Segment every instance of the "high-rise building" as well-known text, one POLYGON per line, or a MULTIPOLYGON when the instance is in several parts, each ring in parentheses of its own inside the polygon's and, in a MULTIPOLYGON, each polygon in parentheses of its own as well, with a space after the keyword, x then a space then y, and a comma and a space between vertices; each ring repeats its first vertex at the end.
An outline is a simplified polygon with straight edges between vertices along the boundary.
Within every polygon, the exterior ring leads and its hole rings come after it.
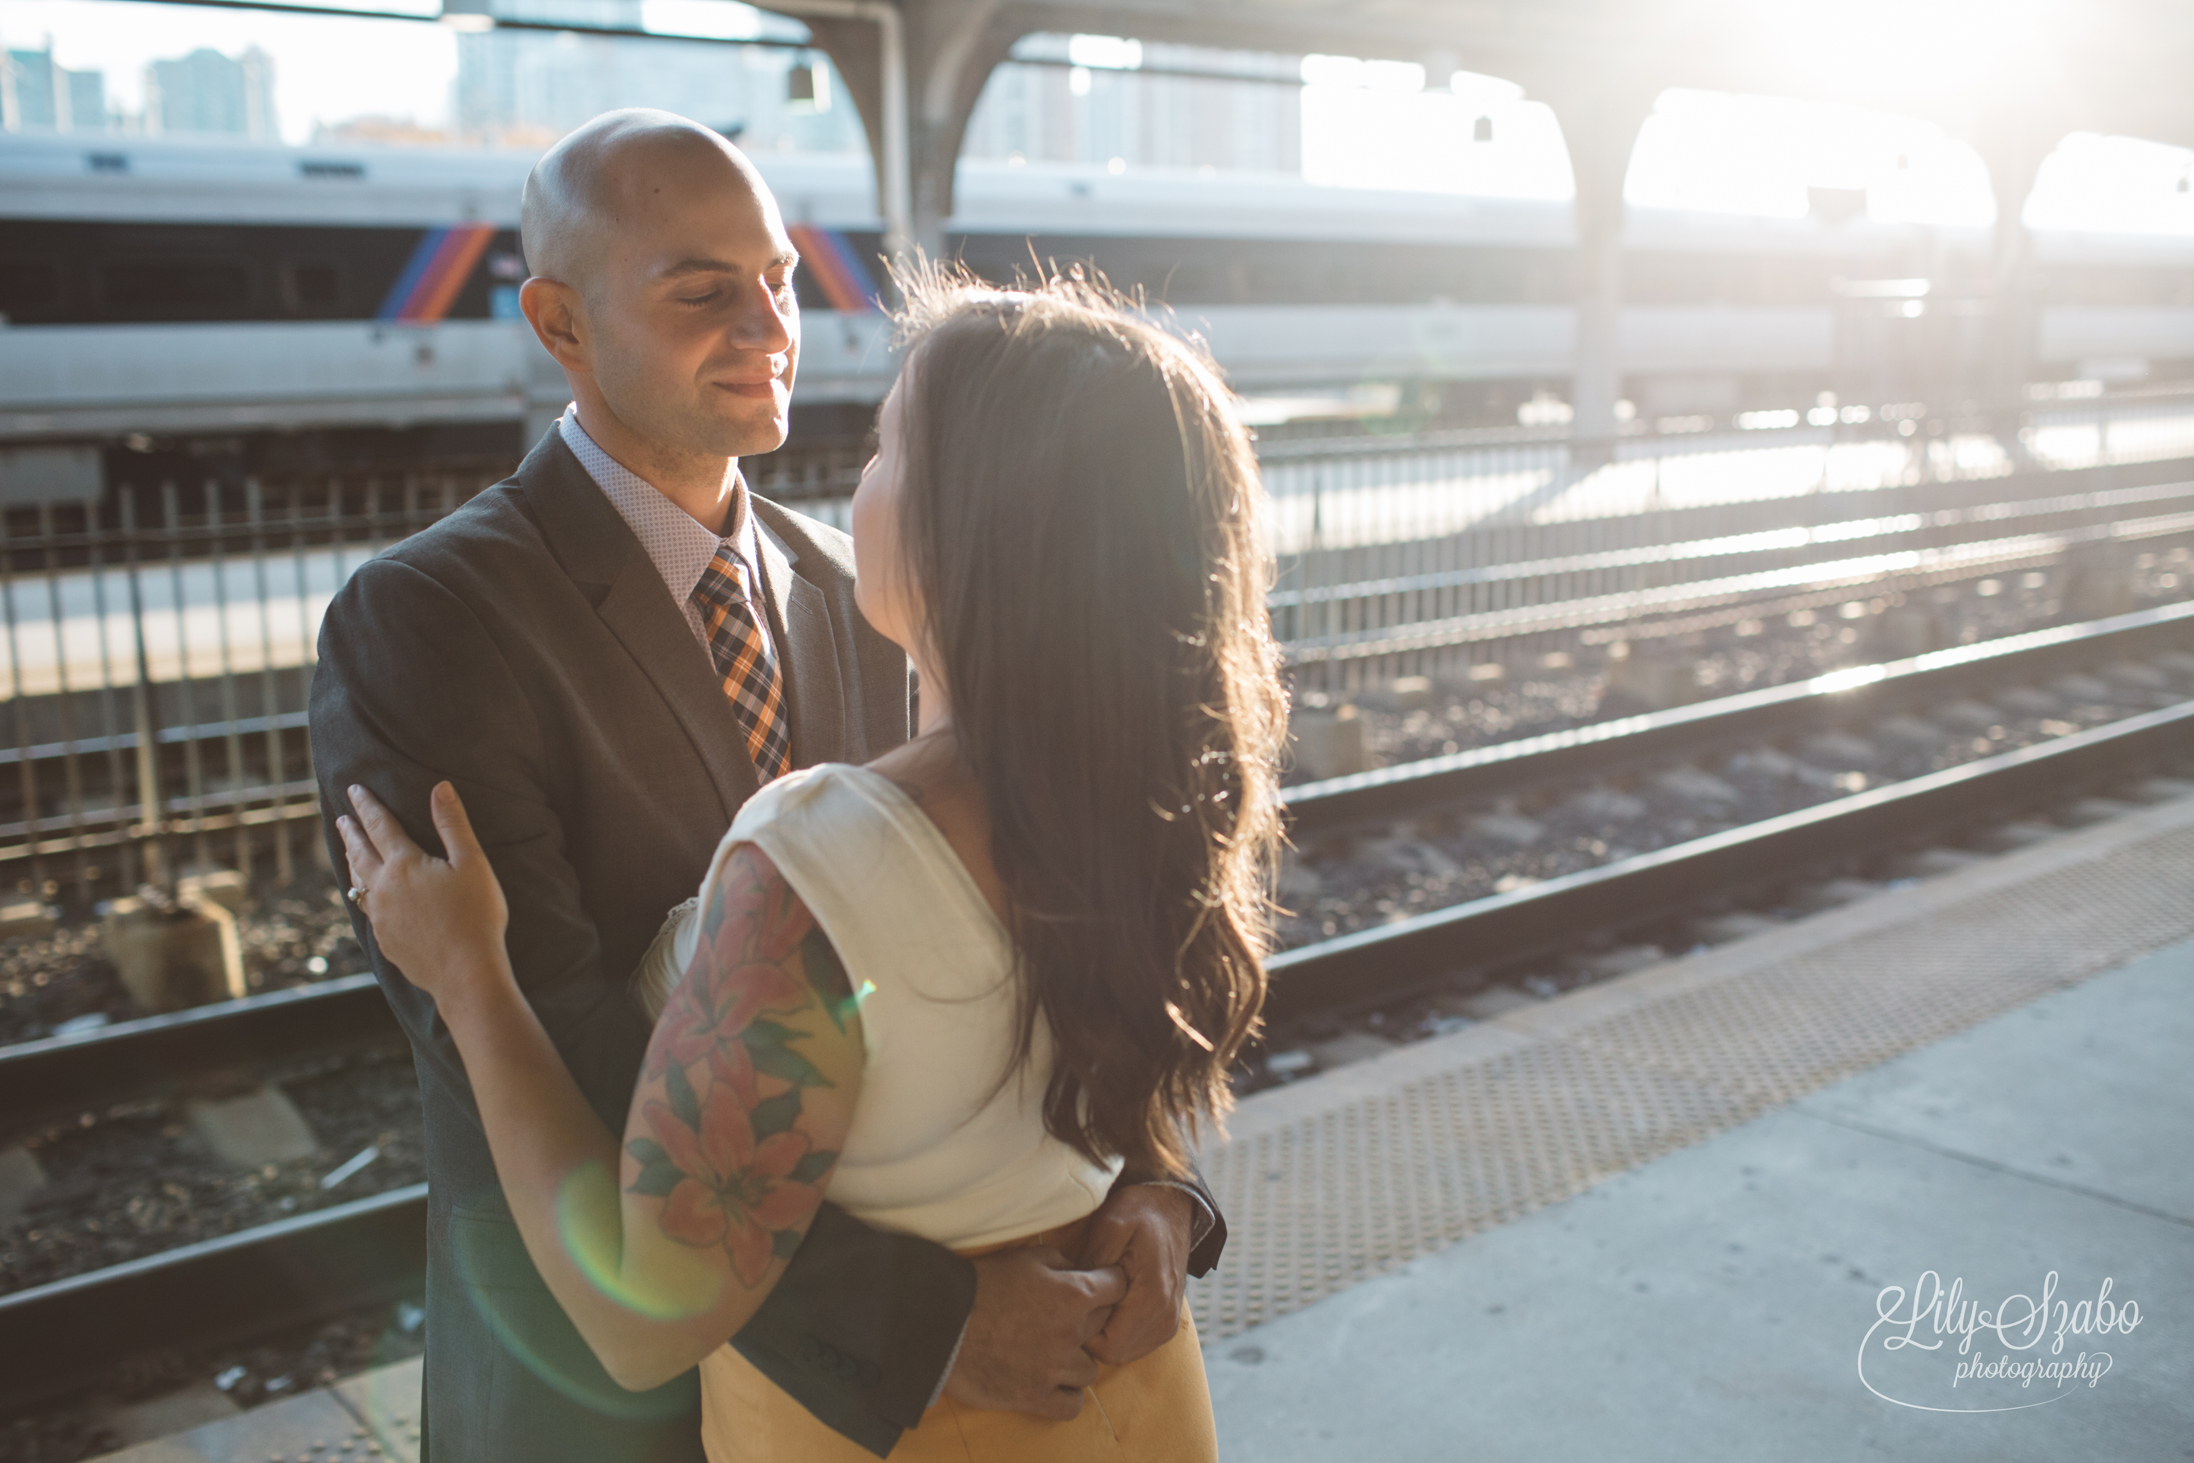
MULTIPOLYGON (((543 146, 604 110, 635 106, 660 107, 738 136, 749 151, 863 152, 866 140, 857 114, 822 56, 781 45, 611 36, 570 31, 501 28, 459 36, 454 112, 457 133, 471 141, 543 146), (824 78, 812 97, 794 98, 789 74, 795 65, 820 65, 824 78)), ((497 18, 638 30, 643 20, 640 0, 488 0, 485 9, 497 18)), ((806 29, 781 17, 757 13, 752 17, 755 40, 795 42, 806 38, 806 29)))
POLYGON ((1299 58, 1156 43, 1110 42, 1103 38, 1039 34, 1025 38, 993 73, 970 119, 962 155, 979 158, 1263 172, 1300 173, 1302 163, 1299 58))
POLYGON ((71 70, 58 65, 49 45, 44 51, 10 50, 0 60, 0 126, 10 131, 41 129, 104 131, 108 126, 103 73, 95 70, 71 70))
POLYGON ((146 70, 146 130, 159 133, 223 133, 270 141, 279 137, 274 101, 272 57, 255 46, 234 58, 204 47, 180 58, 153 62, 146 70))

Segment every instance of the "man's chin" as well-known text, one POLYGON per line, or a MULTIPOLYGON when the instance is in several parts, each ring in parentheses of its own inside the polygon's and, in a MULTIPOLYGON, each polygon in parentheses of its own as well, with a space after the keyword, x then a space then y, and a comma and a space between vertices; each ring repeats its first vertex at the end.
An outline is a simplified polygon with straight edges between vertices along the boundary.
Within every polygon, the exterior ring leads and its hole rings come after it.
POLYGON ((719 414, 709 433, 713 450, 732 457, 754 456, 774 451, 783 446, 789 435, 789 413, 766 407, 761 411, 748 415, 719 414))

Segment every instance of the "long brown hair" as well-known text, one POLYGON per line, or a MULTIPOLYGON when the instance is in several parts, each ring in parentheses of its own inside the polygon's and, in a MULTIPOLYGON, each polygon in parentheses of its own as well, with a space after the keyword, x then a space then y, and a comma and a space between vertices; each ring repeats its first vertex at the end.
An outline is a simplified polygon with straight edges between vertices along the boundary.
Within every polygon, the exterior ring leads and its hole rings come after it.
POLYGON ((1272 875, 1280 840, 1276 763, 1286 719, 1266 605, 1272 570, 1262 531, 1264 495, 1252 449, 1217 370, 1201 352, 1150 323, 1113 291, 1073 275, 1005 291, 932 267, 902 279, 909 393, 902 403, 901 528, 938 672, 949 689, 958 754, 987 800, 993 858, 1007 895, 1023 996, 1016 1069, 1029 1058, 1038 1018, 1047 1022, 1055 1060, 1043 1104, 1047 1131, 1088 1155, 1178 1171, 1187 1161, 1187 1131, 1230 1108, 1227 1068, 1258 1024, 1272 875))

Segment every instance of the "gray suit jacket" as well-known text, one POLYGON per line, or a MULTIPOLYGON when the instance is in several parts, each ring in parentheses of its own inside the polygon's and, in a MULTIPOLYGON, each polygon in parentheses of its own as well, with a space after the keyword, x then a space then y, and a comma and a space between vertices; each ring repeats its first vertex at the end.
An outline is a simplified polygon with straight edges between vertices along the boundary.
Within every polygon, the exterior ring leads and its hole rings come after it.
MULTIPOLYGON (((626 983, 667 909, 693 893, 726 826, 757 784, 720 682, 637 539, 556 434, 548 434, 510 479, 360 568, 337 595, 324 623, 310 706, 314 756, 330 830, 353 782, 372 789, 433 849, 426 793, 444 776, 458 786, 510 900, 509 949, 521 983, 597 1113, 620 1133, 650 1030, 626 983)), ((430 1001, 381 959, 362 919, 355 928, 413 1045, 426 1119, 429 1207, 427 1456, 437 1463, 699 1461, 691 1376, 650 1394, 626 1394, 607 1377, 540 1281, 512 1226, 460 1060, 430 1001)), ((881 1455, 917 1420, 946 1368, 973 1299, 973 1268, 938 1245, 870 1230, 828 1203, 779 1285, 734 1345, 824 1421, 881 1455)), ((767 547, 762 577, 786 673, 795 765, 870 759, 907 738, 910 688, 904 655, 868 628, 854 604, 849 540, 827 527, 757 499, 754 511, 790 552, 767 547)))

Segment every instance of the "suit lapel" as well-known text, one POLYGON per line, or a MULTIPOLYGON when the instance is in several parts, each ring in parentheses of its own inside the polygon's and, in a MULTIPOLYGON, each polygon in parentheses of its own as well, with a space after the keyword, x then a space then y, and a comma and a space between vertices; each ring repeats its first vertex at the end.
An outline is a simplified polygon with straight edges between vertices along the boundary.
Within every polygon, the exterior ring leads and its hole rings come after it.
POLYGON ((637 661, 676 716, 703 761, 722 802, 727 822, 758 788, 757 776, 722 684, 646 553, 635 552, 596 610, 637 661))
POLYGON ((575 582, 588 592, 598 615, 650 680, 687 735, 720 798, 726 822, 757 789, 757 779, 728 700, 708 660, 654 566, 624 520, 553 431, 521 466, 518 477, 553 553, 575 582))
POLYGON ((842 716, 844 702, 836 647, 825 597, 817 587, 797 575, 768 525, 759 525, 760 567, 775 643, 784 650, 779 660, 784 671, 787 707, 792 731, 792 766, 803 767, 845 759, 842 716))

